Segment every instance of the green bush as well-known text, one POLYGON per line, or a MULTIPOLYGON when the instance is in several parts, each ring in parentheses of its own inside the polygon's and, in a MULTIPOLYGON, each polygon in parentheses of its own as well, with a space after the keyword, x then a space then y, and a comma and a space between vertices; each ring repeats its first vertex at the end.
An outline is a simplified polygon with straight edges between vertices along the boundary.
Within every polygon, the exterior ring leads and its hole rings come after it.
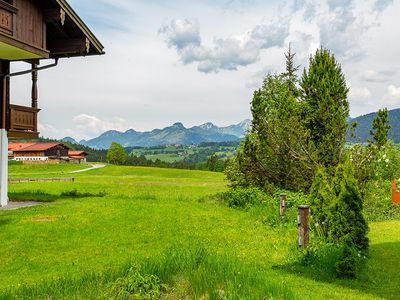
POLYGON ((256 204, 260 204, 266 200, 267 196, 263 191, 258 188, 252 187, 247 188, 233 188, 226 192, 221 195, 222 200, 227 203, 229 207, 237 208, 246 209, 256 204))
POLYGON ((336 271, 337 277, 346 279, 347 278, 356 278, 359 271, 361 265, 362 255, 357 249, 354 244, 350 235, 343 244, 341 248, 341 254, 339 259, 336 265, 336 271))
POLYGON ((115 282, 110 285, 109 294, 113 299, 122 299, 120 300, 129 299, 148 300, 155 299, 159 299, 162 293, 167 291, 166 285, 162 284, 160 280, 157 276, 153 275, 141 275, 139 268, 134 266, 129 269, 128 274, 124 277, 118 278, 115 282))
POLYGON ((332 189, 336 195, 336 200, 330 211, 330 213, 327 221, 329 230, 328 235, 331 240, 336 243, 343 243, 344 239, 351 238, 355 247, 360 250, 368 250, 369 242, 367 235, 368 229, 368 225, 363 215, 363 203, 353 172, 352 165, 348 162, 347 163, 339 165, 336 171, 332 189))

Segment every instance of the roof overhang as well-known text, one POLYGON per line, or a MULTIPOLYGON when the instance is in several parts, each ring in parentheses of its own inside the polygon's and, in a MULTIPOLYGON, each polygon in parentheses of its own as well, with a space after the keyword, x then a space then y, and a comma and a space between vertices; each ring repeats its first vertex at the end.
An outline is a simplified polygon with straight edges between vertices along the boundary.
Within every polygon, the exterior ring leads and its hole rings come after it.
POLYGON ((50 53, 50 58, 74 57, 77 56, 100 55, 104 54, 104 47, 101 43, 73 9, 67 2, 66 0, 50 0, 63 14, 65 14, 62 26, 52 26, 50 23, 50 27, 54 31, 58 31, 58 33, 48 32, 48 41, 50 53))

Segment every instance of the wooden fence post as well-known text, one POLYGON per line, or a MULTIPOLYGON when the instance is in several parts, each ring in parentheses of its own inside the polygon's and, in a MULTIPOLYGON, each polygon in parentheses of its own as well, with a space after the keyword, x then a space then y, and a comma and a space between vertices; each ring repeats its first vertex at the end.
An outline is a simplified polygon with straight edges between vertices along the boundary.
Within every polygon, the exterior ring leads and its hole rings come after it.
POLYGON ((287 198, 286 194, 280 194, 280 216, 284 216, 286 211, 286 204, 287 198))
POLYGON ((302 205, 298 206, 298 244, 299 248, 306 249, 308 245, 309 241, 309 215, 310 209, 308 205, 302 205))

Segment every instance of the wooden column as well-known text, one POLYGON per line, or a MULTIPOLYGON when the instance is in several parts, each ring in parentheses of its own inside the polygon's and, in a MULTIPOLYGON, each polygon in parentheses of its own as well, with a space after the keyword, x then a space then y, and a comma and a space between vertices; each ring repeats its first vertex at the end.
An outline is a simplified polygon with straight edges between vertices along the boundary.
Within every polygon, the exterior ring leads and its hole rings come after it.
POLYGON ((9 78, 4 81, 4 76, 9 74, 10 72, 10 63, 11 62, 7 61, 0 60, 0 95, 1 99, 0 104, 0 128, 5 129, 9 126, 8 121, 7 123, 8 118, 9 96, 10 82, 9 78))
POLYGON ((308 245, 309 241, 309 215, 310 209, 308 205, 302 205, 298 206, 298 244, 299 248, 306 249, 308 245))
MULTIPOLYGON (((32 103, 31 107, 34 108, 38 108, 38 101, 37 103, 38 97, 38 90, 37 85, 38 77, 38 73, 37 71, 33 71, 32 74, 32 90, 31 95, 32 103)), ((36 67, 39 65, 35 64, 32 64, 32 69, 38 68, 36 67)))
POLYGON ((286 194, 280 194, 280 216, 284 216, 286 211, 286 204, 287 198, 286 194))

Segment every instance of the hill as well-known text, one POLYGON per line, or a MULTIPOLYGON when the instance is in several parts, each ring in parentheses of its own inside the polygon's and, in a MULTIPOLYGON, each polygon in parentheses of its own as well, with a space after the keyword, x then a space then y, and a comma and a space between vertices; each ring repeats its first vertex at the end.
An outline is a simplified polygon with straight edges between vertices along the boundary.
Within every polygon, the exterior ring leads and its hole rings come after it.
POLYGON ((139 132, 132 129, 125 132, 122 132, 113 130, 105 132, 98 137, 87 141, 81 141, 80 143, 86 146, 99 149, 107 149, 113 141, 120 143, 123 147, 152 147, 160 145, 169 145, 173 144, 186 145, 199 144, 207 142, 218 142, 239 141, 245 134, 250 125, 250 120, 246 120, 237 124, 224 127, 219 127, 211 123, 206 123, 202 125, 187 128, 181 123, 176 123, 171 126, 161 129, 157 129, 147 132, 139 132))
MULTIPOLYGON (((355 132, 356 134, 356 138, 352 138, 349 133, 348 138, 348 142, 367 142, 367 140, 371 138, 370 133, 372 126, 373 120, 377 117, 377 112, 376 112, 365 115, 355 118, 347 121, 350 124, 356 121, 358 125, 355 132)), ((400 143, 400 109, 389 110, 389 117, 390 123, 392 127, 389 132, 389 138, 391 139, 396 143, 400 143)))

